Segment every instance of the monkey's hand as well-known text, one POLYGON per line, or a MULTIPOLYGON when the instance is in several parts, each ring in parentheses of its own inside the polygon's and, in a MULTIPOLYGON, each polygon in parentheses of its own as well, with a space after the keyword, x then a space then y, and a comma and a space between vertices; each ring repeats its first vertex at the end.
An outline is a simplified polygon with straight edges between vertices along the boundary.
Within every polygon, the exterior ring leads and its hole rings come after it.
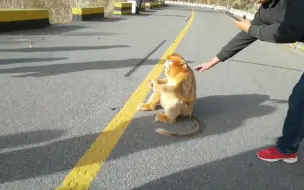
POLYGON ((163 84, 160 84, 157 80, 153 80, 152 82, 151 80, 152 87, 154 92, 161 91, 163 84))
POLYGON ((158 82, 156 79, 152 79, 150 82, 150 87, 152 88, 156 87, 154 86, 158 84, 158 82))

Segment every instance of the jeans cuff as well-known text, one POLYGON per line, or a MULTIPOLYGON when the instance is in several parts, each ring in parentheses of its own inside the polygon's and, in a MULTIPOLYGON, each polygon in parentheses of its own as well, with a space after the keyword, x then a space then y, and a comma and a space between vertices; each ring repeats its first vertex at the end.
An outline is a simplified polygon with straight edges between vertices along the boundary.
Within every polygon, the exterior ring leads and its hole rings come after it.
POLYGON ((278 145, 276 145, 275 148, 282 154, 286 155, 287 156, 293 154, 297 152, 296 150, 292 150, 288 148, 283 148, 278 145))

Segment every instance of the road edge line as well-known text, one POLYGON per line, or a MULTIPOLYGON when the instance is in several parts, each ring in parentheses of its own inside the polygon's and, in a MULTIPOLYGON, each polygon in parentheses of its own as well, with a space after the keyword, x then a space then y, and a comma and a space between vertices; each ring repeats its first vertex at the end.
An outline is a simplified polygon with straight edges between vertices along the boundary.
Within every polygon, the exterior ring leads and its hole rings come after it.
POLYGON ((131 96, 124 106, 116 116, 112 119, 104 130, 91 145, 89 149, 85 153, 74 166, 71 170, 66 176, 63 182, 56 190, 84 190, 89 189, 91 184, 95 178, 110 154, 127 128, 137 112, 137 107, 139 103, 143 102, 146 98, 151 89, 148 87, 148 83, 151 79, 159 77, 163 71, 163 65, 165 60, 168 55, 173 53, 181 42, 191 26, 195 17, 195 12, 192 7, 192 13, 191 17, 186 25, 166 51, 152 70, 131 96))

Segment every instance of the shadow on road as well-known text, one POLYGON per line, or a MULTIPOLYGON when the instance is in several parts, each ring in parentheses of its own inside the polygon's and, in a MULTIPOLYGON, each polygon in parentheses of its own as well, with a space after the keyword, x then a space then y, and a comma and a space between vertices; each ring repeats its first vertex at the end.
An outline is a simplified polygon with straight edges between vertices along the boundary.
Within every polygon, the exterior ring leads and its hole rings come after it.
MULTIPOLYGON (((48 65, 32 66, 18 67, 6 69, 0 69, 0 74, 21 74, 14 77, 41 77, 58 75, 71 73, 78 72, 93 70, 100 70, 120 68, 129 67, 133 68, 127 73, 123 73, 129 76, 129 73, 132 73, 135 68, 135 71, 138 65, 153 65, 157 64, 160 60, 154 59, 147 59, 143 64, 142 61, 144 59, 128 59, 124 60, 101 61, 85 62, 72 63, 54 64, 48 65)), ((192 63, 192 61, 188 61, 188 63, 192 63)))
POLYGON ((32 144, 37 143, 39 143, 54 139, 63 135, 64 131, 62 130, 57 129, 53 130, 39 130, 28 132, 13 134, 6 136, 0 136, 0 149, 9 148, 19 146, 32 144))
POLYGON ((92 50, 97 49, 95 50, 105 49, 118 48, 127 47, 131 47, 128 45, 115 45, 111 46, 67 46, 59 47, 61 46, 53 47, 43 47, 25 48, 7 49, 0 49, 0 52, 46 52, 63 51, 73 51, 88 50, 92 50))
POLYGON ((88 28, 87 26, 81 25, 75 25, 71 24, 61 25, 57 24, 59 25, 51 25, 48 27, 43 28, 35 29, 21 31, 7 32, 2 34, 9 35, 19 35, 23 36, 32 35, 44 35, 42 36, 55 35, 62 34, 68 32, 84 29, 88 28))
MULTIPOLYGON (((0 172, 0 183, 36 177, 69 170, 75 165, 78 160, 87 150, 97 137, 99 133, 89 134, 62 140, 58 140, 45 145, 0 153, 0 165, 2 172, 0 172)), ((236 129, 246 120, 250 118, 257 117, 268 114, 274 111, 274 107, 261 104, 269 99, 267 95, 251 94, 240 95, 212 96, 199 99, 196 105, 196 115, 208 125, 203 133, 196 138, 203 138, 207 136, 223 133, 236 129), (219 121, 219 114, 226 114, 225 118, 219 121), (233 120, 228 123, 228 118, 233 120), (237 108, 243 107, 242 111, 237 108), (212 123, 212 127, 207 124, 212 123), (205 110, 200 111, 201 107, 205 110)), ((109 159, 114 159, 148 149, 167 145, 188 140, 184 139, 165 138, 156 134, 154 131, 155 128, 161 126, 166 128, 166 124, 160 124, 154 121, 154 113, 149 116, 140 117, 132 120, 130 125, 125 132, 116 146, 109 159)), ((33 134, 27 133, 7 136, 2 138, 0 142, 4 142, 4 146, 9 147, 17 146, 23 144, 28 144, 43 141, 45 133, 39 139, 39 131, 33 134), (33 140, 26 140, 31 137, 33 140), (10 142, 10 139, 15 139, 10 142), (21 140, 18 143, 17 139, 21 140)), ((167 126, 174 130, 189 130, 191 126, 187 127, 176 124, 173 128, 169 124, 167 126)), ((55 138, 62 133, 56 130, 48 133, 52 134, 47 139, 55 138)), ((116 130, 123 130, 123 124, 116 127, 114 131, 108 131, 108 136, 116 130)), ((225 167, 232 167, 233 165, 240 166, 241 163, 235 162, 225 167)), ((89 162, 86 164, 95 164, 89 162)))
POLYGON ((95 36, 99 36, 97 37, 106 36, 119 35, 118 33, 114 33, 100 32, 84 32, 78 31, 76 32, 71 32, 63 34, 62 36, 76 36, 80 37, 95 36))
POLYGON ((132 14, 127 16, 134 17, 134 16, 137 17, 148 17, 153 15, 153 16, 156 14, 147 13, 147 10, 146 12, 142 12, 139 14, 132 14))
POLYGON ((24 63, 39 62, 56 61, 62 60, 66 60, 69 58, 17 58, 15 59, 11 58, 13 59, 0 59, 0 65, 12 64, 19 63, 24 63))
MULTIPOLYGON (((276 163, 269 163, 259 160, 256 155, 256 152, 266 147, 259 147, 261 148, 246 152, 209 163, 184 170, 158 179, 136 188, 132 190, 165 190, 170 189, 174 190, 191 189, 199 189, 203 190, 219 189, 223 190, 230 189, 240 190, 249 189, 254 189, 265 190, 274 189, 279 190, 288 189, 292 190, 303 189, 304 185, 304 165, 300 162, 293 164, 288 164, 280 162, 276 163)), ((302 151, 300 157, 304 156, 302 151)))
POLYGON ((169 15, 161 14, 157 14, 153 16, 167 17, 178 17, 183 18, 187 18, 190 16, 178 15, 169 15))
POLYGON ((101 22, 105 22, 103 23, 110 22, 117 22, 127 20, 127 18, 126 17, 112 16, 108 16, 110 17, 105 17, 100 19, 96 19, 88 21, 74 21, 74 23, 84 24, 88 23, 101 22))
POLYGON ((281 69, 295 71, 303 72, 304 70, 302 70, 290 68, 277 66, 264 64, 254 62, 239 60, 230 59, 227 61, 242 63, 250 64, 255 65, 265 66, 268 67, 281 69))
MULTIPOLYGON (((86 26, 87 22, 82 22, 81 25, 74 25, 68 26, 70 25, 64 26, 51 26, 46 28, 40 29, 35 29, 22 31, 22 32, 19 31, 7 33, 5 34, 10 36, 5 38, 10 39, 5 41, 1 40, 0 42, 13 44, 14 43, 22 43, 22 41, 17 41, 20 39, 18 38, 22 38, 25 36, 30 36, 33 38, 40 38, 38 37, 44 38, 41 40, 44 40, 49 37, 56 36, 85 36, 83 37, 92 36, 103 36, 118 35, 117 33, 101 32, 86 31, 82 31, 82 29, 86 29, 91 27, 87 24, 86 26), (10 37, 13 36, 15 37, 10 37)), ((106 22, 108 21, 103 21, 106 22)))
MULTIPOLYGON (((0 167, 2 171, 0 173, 0 183, 4 183, 10 181, 25 179, 51 174, 62 171, 70 170, 73 166, 89 147, 92 142, 97 138, 98 134, 90 134, 53 142, 46 145, 22 149, 23 150, 16 150, 4 153, 0 153, 0 167)), ((36 137, 36 135, 32 135, 29 133, 14 135, 19 137, 20 141, 30 136, 36 137)), ((57 131, 55 130, 48 139, 52 137, 56 140, 55 135, 57 131)), ((12 138, 11 137, 13 136, 6 136, 2 141, 12 138)), ((40 141, 44 141, 41 137, 40 141)), ((17 145, 19 143, 14 143, 17 145)), ((36 140, 39 140, 37 137, 36 140)))

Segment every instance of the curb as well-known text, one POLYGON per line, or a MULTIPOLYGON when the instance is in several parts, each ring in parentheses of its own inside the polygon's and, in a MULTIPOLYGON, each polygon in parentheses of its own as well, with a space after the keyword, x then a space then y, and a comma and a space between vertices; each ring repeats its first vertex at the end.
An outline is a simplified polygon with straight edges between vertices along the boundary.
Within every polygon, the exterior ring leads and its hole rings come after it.
MULTIPOLYGON (((49 13, 47 9, 12 9, 0 8, 0 33, 2 33, 18 31, 35 29, 47 27, 51 25, 50 20, 49 13)), ((89 7, 71 7, 72 17, 72 22, 79 22, 97 20, 101 20, 105 18, 105 14, 104 7, 100 6, 93 6, 89 7)), ((132 0, 129 2, 115 2, 114 6, 113 15, 132 15, 135 13, 134 6, 136 1, 132 0)), ((142 3, 140 10, 144 11, 148 9, 154 9, 166 6, 164 0, 155 0, 157 1, 142 3)))
POLYGON ((97 19, 104 18, 104 7, 93 7, 79 8, 73 7, 72 10, 72 21, 88 21, 97 19))
POLYGON ((22 30, 29 29, 43 28, 49 26, 50 24, 48 11, 44 9, 0 9, 0 31, 2 32, 6 32, 22 30))
POLYGON ((130 2, 116 2, 114 8, 114 12, 113 10, 114 15, 128 15, 132 13, 132 3, 130 2))

